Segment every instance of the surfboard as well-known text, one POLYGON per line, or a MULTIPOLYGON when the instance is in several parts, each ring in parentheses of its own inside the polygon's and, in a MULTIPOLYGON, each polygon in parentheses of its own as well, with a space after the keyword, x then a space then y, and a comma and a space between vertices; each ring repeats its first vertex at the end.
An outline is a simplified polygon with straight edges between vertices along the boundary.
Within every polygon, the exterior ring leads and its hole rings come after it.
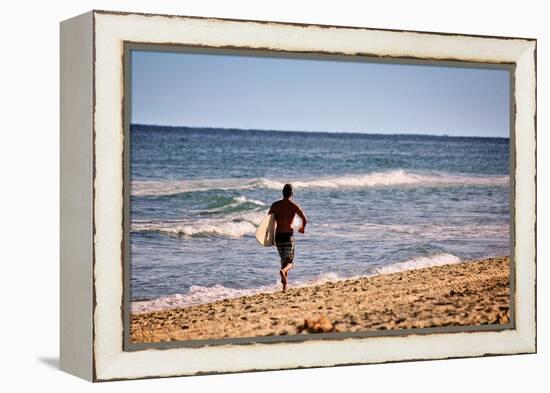
POLYGON ((275 238, 276 225, 275 214, 270 214, 265 217, 260 223, 256 231, 255 236, 257 241, 259 242, 261 246, 266 247, 273 246, 275 238))

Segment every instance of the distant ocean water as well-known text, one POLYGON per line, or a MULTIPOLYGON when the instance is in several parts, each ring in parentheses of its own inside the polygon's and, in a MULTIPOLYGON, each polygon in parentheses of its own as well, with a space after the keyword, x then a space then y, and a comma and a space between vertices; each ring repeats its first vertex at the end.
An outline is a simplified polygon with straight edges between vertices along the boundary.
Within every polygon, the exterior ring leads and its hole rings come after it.
POLYGON ((135 312, 183 306, 279 289, 278 279, 279 259, 275 248, 260 248, 254 237, 255 229, 273 201, 280 199, 282 186, 289 181, 295 186, 295 200, 302 206, 309 220, 305 236, 297 234, 296 266, 290 273, 290 285, 294 286, 450 263, 496 255, 509 255, 509 140, 504 138, 470 138, 417 135, 389 135, 202 129, 131 125, 131 290, 132 308, 135 312))

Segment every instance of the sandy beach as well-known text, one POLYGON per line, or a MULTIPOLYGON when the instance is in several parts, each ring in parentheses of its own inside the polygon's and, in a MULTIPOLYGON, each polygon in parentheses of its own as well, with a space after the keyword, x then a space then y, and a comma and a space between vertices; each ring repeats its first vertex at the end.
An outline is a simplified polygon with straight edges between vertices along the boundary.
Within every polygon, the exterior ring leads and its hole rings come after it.
POLYGON ((131 338, 134 343, 281 335, 312 334, 322 332, 349 332, 392 329, 401 329, 467 325, 500 324, 509 323, 509 257, 496 257, 486 259, 334 282, 292 289, 292 271, 290 275, 290 288, 285 292, 268 293, 219 301, 177 309, 131 315, 131 338))

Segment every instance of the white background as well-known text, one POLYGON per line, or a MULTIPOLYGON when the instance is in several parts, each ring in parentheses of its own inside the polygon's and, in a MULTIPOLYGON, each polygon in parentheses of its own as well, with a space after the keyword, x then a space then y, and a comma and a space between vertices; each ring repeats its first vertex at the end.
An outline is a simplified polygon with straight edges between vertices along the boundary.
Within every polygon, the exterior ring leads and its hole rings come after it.
POLYGON ((542 239, 549 239, 547 199, 549 158, 545 155, 549 139, 544 122, 549 107, 547 102, 548 80, 544 72, 550 65, 548 52, 550 23, 541 1, 399 1, 289 1, 213 1, 207 0, 163 1, 76 1, 36 2, 21 0, 4 3, 1 13, 0 116, 0 262, 3 268, 0 278, 0 390, 7 392, 17 389, 58 389, 78 391, 147 391, 165 389, 188 391, 246 392, 339 391, 355 390, 371 392, 416 391, 435 392, 496 391, 542 391, 550 386, 548 374, 550 369, 548 332, 547 247, 542 239), (538 40, 538 354, 438 361, 432 361, 302 370, 90 384, 58 370, 59 200, 59 22, 92 9, 98 9, 312 23, 474 34, 528 37, 538 40))

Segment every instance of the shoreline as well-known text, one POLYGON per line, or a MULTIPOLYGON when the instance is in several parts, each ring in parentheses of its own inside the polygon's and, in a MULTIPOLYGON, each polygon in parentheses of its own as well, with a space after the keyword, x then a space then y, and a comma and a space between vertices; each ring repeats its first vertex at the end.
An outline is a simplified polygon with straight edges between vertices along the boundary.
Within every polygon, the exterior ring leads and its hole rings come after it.
POLYGON ((303 334, 326 332, 346 332, 492 324, 505 324, 509 322, 509 257, 505 256, 424 268, 324 283, 319 285, 290 288, 285 292, 263 293, 168 310, 131 314, 130 337, 133 343, 176 341, 303 334))

